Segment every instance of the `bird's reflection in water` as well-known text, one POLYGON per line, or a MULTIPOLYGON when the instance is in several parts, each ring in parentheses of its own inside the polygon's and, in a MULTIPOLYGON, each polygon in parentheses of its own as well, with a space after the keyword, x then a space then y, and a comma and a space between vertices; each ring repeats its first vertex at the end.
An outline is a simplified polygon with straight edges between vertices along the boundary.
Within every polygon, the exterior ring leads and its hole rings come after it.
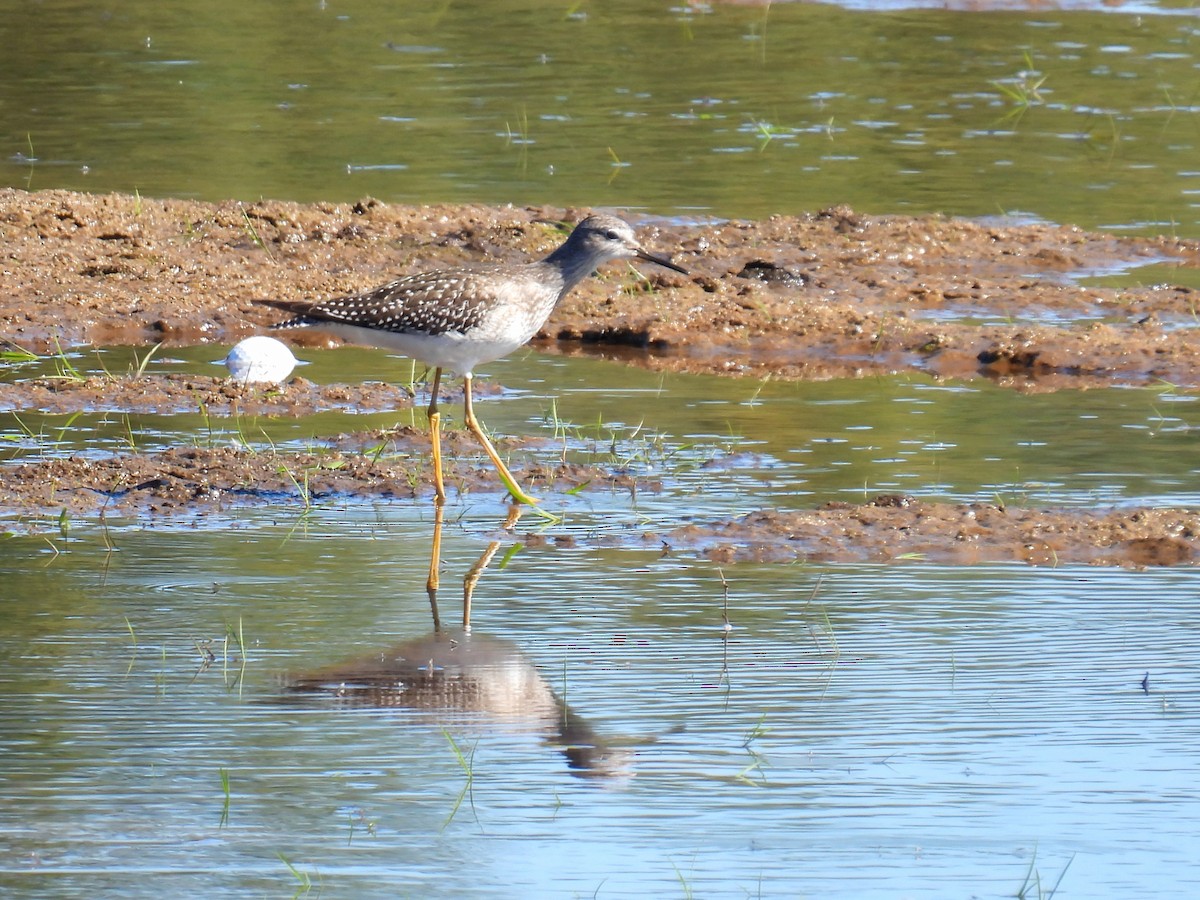
MULTIPOLYGON (((551 689, 545 678, 513 642, 472 632, 469 627, 471 599, 477 584, 502 542, 492 541, 464 578, 463 629, 447 630, 441 626, 437 598, 442 514, 437 506, 428 591, 435 630, 430 634, 355 659, 287 677, 285 688, 290 698, 323 697, 337 704, 359 708, 400 709, 424 712, 440 723, 461 723, 463 716, 523 732, 540 734, 563 753, 571 770, 581 775, 622 778, 632 775, 633 749, 608 742, 551 689)), ((519 516, 519 507, 514 506, 505 527, 512 528, 519 516)))

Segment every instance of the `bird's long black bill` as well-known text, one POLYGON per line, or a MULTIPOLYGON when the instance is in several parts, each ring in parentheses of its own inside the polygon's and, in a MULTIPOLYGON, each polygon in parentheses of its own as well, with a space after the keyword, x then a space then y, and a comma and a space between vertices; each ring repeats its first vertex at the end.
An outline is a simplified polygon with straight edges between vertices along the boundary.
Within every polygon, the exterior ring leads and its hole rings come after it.
POLYGON ((671 269, 685 275, 689 274, 685 269, 665 258, 651 254, 643 250, 639 249, 636 254, 637 258, 671 269))

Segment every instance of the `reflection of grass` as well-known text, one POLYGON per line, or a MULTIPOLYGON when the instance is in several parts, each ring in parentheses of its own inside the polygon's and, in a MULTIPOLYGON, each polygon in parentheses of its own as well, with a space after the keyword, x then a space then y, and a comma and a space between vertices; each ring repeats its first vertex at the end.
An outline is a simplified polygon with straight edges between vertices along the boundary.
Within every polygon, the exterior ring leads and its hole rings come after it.
POLYGON ((729 584, 722 569, 718 567, 717 572, 722 584, 722 614, 723 632, 726 637, 732 630, 732 625, 729 616, 729 584))
POLYGON ((523 176, 527 171, 529 160, 529 146, 536 142, 530 137, 527 110, 523 105, 518 114, 516 128, 506 121, 504 134, 506 146, 518 148, 515 164, 523 176))
POLYGON ((219 828, 224 828, 228 824, 230 809, 230 787, 229 774, 227 769, 222 767, 218 769, 224 798, 223 803, 222 812, 219 824, 219 828))
MULTIPOLYGON (((821 631, 816 630, 811 623, 806 622, 810 634, 817 649, 818 653, 829 653, 829 666, 828 677, 825 682, 821 696, 824 697, 830 687, 840 659, 840 649, 834 629, 826 607, 822 602, 817 609, 820 617, 821 631), (829 641, 829 649, 823 646, 822 635, 829 641)), ((806 615, 810 607, 816 602, 822 583, 822 577, 818 576, 817 580, 813 587, 808 600, 802 610, 802 614, 806 615)))
POLYGON ((84 377, 72 363, 56 337, 55 342, 56 351, 54 356, 56 371, 55 379, 76 383, 85 381, 84 377))
POLYGON ((685 876, 674 862, 671 862, 682 889, 682 896, 687 900, 692 900, 694 894, 691 887, 688 883, 685 876))
POLYGON ((765 726, 766 713, 764 712, 755 725, 747 734, 742 745, 751 758, 751 762, 737 774, 736 780, 748 784, 756 786, 767 786, 767 781, 764 769, 767 762, 766 756, 752 744, 771 732, 771 728, 765 726))
MULTIPOLYGON (((138 640, 135 628, 127 616, 124 618, 131 641, 131 650, 128 663, 125 674, 126 679, 130 676, 137 661, 138 651, 138 640)), ((107 576, 107 560, 106 562, 105 579, 107 576)))
POLYGON ((505 137, 507 145, 525 146, 533 142, 529 136, 528 116, 526 108, 522 106, 518 113, 516 127, 515 129, 507 120, 505 124, 505 137))
POLYGON ((769 372, 759 383, 757 388, 750 397, 748 401, 744 401, 742 405, 753 407, 759 405, 759 398, 762 392, 769 382, 772 376, 769 372))
POLYGON ((226 622, 226 634, 224 642, 223 667, 223 676, 225 683, 231 687, 236 685, 240 694, 247 661, 242 618, 238 618, 236 628, 230 623, 226 622), (236 645, 238 653, 237 673, 231 683, 229 667, 229 646, 231 641, 236 645))
POLYGON ((605 184, 610 186, 622 169, 629 166, 629 163, 623 162, 611 146, 607 148, 607 153, 612 161, 610 165, 613 170, 605 184))
POLYGON ((17 363, 32 362, 40 358, 37 354, 25 349, 14 343, 6 340, 5 342, 10 349, 0 350, 0 361, 17 363))
POLYGON ((122 423, 125 441, 131 453, 137 453, 136 437, 132 425, 131 417, 127 414, 122 415, 122 423))
POLYGON ((376 837, 377 821, 368 818, 365 810, 361 808, 356 808, 353 813, 348 816, 350 825, 350 832, 347 841, 347 846, 351 845, 353 840, 354 834, 357 827, 361 826, 366 833, 372 837, 376 837))
POLYGON ((1043 103, 1044 99, 1040 92, 1048 77, 1036 70, 1030 53, 1027 49, 1024 54, 1025 68, 1017 73, 1014 79, 994 80, 989 82, 1017 105, 1027 107, 1043 103))
POLYGON ((1035 868, 1037 856, 1036 846, 1022 884, 1018 889, 1014 896, 1022 900, 1029 898, 1038 898, 1038 900, 1050 900, 1056 893, 1074 857, 1069 859, 1052 886, 1048 890, 1044 888, 1041 882, 1040 874, 1035 868))
MULTIPOLYGON (((87 379, 71 361, 68 353, 62 346, 59 340, 56 336, 54 342, 55 350, 53 354, 45 358, 53 359, 55 373, 47 378, 74 383, 82 383, 87 379)), ((25 363, 38 361, 43 357, 10 341, 5 341, 7 348, 0 351, 0 362, 25 363)), ((158 348, 157 344, 147 355, 146 363, 158 348)), ((140 368, 138 374, 142 374, 140 368)))
POLYGON ((759 150, 761 153, 773 139, 779 134, 786 132, 778 128, 771 123, 759 120, 753 120, 751 123, 760 141, 759 150))
MULTIPOLYGON (((44 420, 36 431, 14 412, 9 414, 19 430, 19 434, 0 436, 0 439, 14 441, 28 441, 36 445, 39 453, 45 456, 49 446, 61 444, 77 419, 81 416, 82 412, 73 412, 59 428, 55 437, 46 435, 47 424, 44 420)), ((53 485, 48 482, 47 487, 53 489, 53 485)))
MULTIPOLYGON (((153 345, 144 355, 140 356, 134 350, 133 359, 128 368, 128 378, 140 378, 144 376, 148 366, 153 357, 162 346, 162 341, 153 345)), ((108 369, 101 351, 98 347, 95 352, 96 359, 106 379, 116 382, 120 377, 115 375, 108 369)))
POLYGON ((334 457, 322 459, 301 469, 298 476, 287 463, 281 463, 277 468, 277 473, 286 476, 296 489, 302 504, 302 515, 307 516, 313 511, 314 507, 310 485, 310 476, 321 471, 335 471, 342 468, 346 465, 345 461, 334 457))
POLYGON ((1014 108, 1007 114, 1006 118, 1020 118, 1029 108, 1045 103, 1041 90, 1048 76, 1039 72, 1035 67, 1030 53, 1027 49, 1024 54, 1025 67, 1012 78, 991 80, 990 84, 998 90, 1013 104, 1014 108))
MULTIPOLYGON (((240 696, 247 663, 242 621, 240 616, 236 626, 226 622, 224 639, 193 639, 193 644, 200 660, 196 671, 192 678, 193 683, 212 668, 218 660, 217 654, 213 652, 213 645, 219 641, 222 647, 221 662, 222 677, 229 691, 236 687, 240 696), (238 655, 232 662, 236 668, 231 668, 231 644, 237 647, 238 655)), ((164 664, 166 659, 164 646, 163 655, 164 664)))
POLYGON ((168 658, 166 645, 165 644, 160 647, 159 660, 159 667, 155 675, 156 692, 160 698, 166 696, 167 682, 167 664, 168 658))
POLYGON ((643 420, 635 425, 609 424, 599 417, 592 425, 578 425, 560 417, 556 401, 552 399, 550 407, 543 411, 543 422, 551 426, 554 440, 562 442, 561 460, 565 465, 572 440, 580 446, 579 451, 591 465, 604 464, 625 472, 636 463, 651 467, 658 466, 675 473, 693 468, 700 463, 681 456, 696 447, 692 443, 668 446, 666 438, 660 433, 646 428, 643 420))
POLYGON ((442 731, 454 755, 465 774, 466 778, 464 785, 449 814, 442 827, 443 829, 450 824, 461 806, 464 799, 468 799, 477 823, 478 818, 473 801, 473 759, 476 747, 472 747, 469 753, 464 753, 447 730, 443 727, 442 731))
POLYGON ((298 884, 297 890, 293 895, 294 898, 306 895, 311 891, 313 886, 311 878, 308 873, 298 869, 281 853, 277 853, 278 857, 293 875, 298 884))
POLYGON ((296 489, 301 499, 304 515, 309 514, 313 508, 311 495, 309 487, 309 473, 305 469, 301 474, 301 479, 297 477, 287 465, 280 465, 277 470, 278 473, 286 476, 296 489))
POLYGON ((154 355, 163 346, 161 341, 150 348, 145 355, 139 358, 135 351, 134 356, 134 363, 137 365, 131 365, 131 377, 139 378, 143 376, 149 363, 154 355))

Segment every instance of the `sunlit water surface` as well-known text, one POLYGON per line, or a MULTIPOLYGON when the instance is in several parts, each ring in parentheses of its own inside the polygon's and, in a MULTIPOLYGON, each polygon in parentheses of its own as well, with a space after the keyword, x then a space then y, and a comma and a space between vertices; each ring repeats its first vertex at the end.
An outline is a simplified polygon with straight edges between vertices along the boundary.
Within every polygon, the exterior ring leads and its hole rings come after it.
MULTIPOLYGON (((478 405, 494 432, 528 437, 516 460, 569 458, 635 474, 641 491, 544 492, 566 520, 547 533, 575 546, 532 545, 523 529, 504 537, 475 594, 471 647, 498 646, 504 663, 478 671, 473 689, 522 683, 533 706, 420 707, 360 691, 364 660, 389 660, 433 628, 424 586, 433 523, 426 503, 285 502, 157 521, 14 520, 0 547, 0 892, 23 896, 660 896, 741 897, 1058 896, 1192 896, 1198 891, 1195 571, 832 565, 716 567, 682 547, 667 555, 641 537, 687 521, 901 492, 932 499, 1077 506, 1200 503, 1194 437, 1200 416, 1195 396, 1168 388, 1022 395, 986 384, 901 377, 801 385, 651 374, 604 361, 531 355, 486 367, 505 392, 478 405), (600 751, 597 765, 583 766, 562 722, 600 751), (287 690, 314 669, 312 694, 287 690)), ((627 207, 686 220, 802 212, 842 202, 872 213, 937 212, 1196 236, 1196 11, 1180 3, 1068 4, 1032 10, 919 9, 926 3, 597 5, 130 4, 110 8, 51 1, 13 6, 0 21, 0 184, 218 199, 446 201, 627 207)), ((0 409, 0 447, 6 460, 247 442, 259 453, 315 446, 332 433, 423 422, 421 413, 325 414, 300 421, 109 410, 66 416, 0 409)), ((452 497, 443 555, 441 621, 454 623, 460 582, 497 534, 499 496, 452 497)), ((402 380, 410 367, 379 352, 310 352, 303 374, 316 381, 402 380)), ((148 370, 214 372, 215 347, 163 353, 148 370)), ((71 353, 76 371, 128 371, 129 351, 71 353)), ((1095 272, 1106 285, 1192 277, 1166 268, 1095 272)), ((4 368, 4 379, 70 373, 47 361, 4 368)))
MULTIPOLYGON (((1011 896, 1029 879, 1062 880, 1068 896, 1187 896, 1200 880, 1190 846, 1200 806, 1194 749, 1200 728, 1193 651, 1198 636, 1193 573, 1078 569, 741 566, 726 571, 731 632, 724 638, 722 573, 702 562, 631 551, 525 549, 485 574, 475 595, 474 634, 510 640, 548 686, 614 750, 618 763, 603 773, 574 770, 541 726, 522 729, 491 715, 362 708, 319 695, 296 702, 281 687, 284 674, 378 652, 431 630, 423 582, 429 529, 411 506, 323 510, 302 523, 285 513, 247 515, 236 530, 115 528, 112 555, 93 531, 51 553, 40 537, 10 538, 0 560, 7 590, 0 812, 5 847, 0 884, 25 896, 149 896, 236 891, 284 896, 307 879, 322 896, 1011 896)), ((447 534, 442 612, 457 613, 456 585, 481 548, 469 533, 447 534)))
POLYGON ((686 219, 797 213, 843 203, 869 213, 938 212, 981 217, 997 213, 1134 232, 1200 234, 1200 168, 1197 164, 1197 13, 1188 2, 949 3, 914 0, 867 0, 839 6, 805 3, 398 4, 209 1, 201 8, 136 0, 113 7, 48 0, 14 6, 0 21, 0 184, 222 199, 355 200, 368 194, 390 203, 446 201, 619 207, 686 219))
MULTIPOLYGON (((631 473, 644 485, 635 498, 616 497, 598 484, 555 499, 569 514, 567 527, 597 513, 671 520, 685 514, 725 516, 766 506, 809 507, 831 500, 866 501, 881 493, 902 492, 929 499, 1071 506, 1200 504, 1200 466, 1193 450, 1200 414, 1196 395, 1166 386, 1024 394, 980 380, 940 381, 917 374, 811 383, 653 373, 601 359, 524 352, 484 367, 478 381, 503 386, 498 394, 486 391, 478 406, 481 419, 494 433, 525 439, 513 458, 554 463, 562 459, 595 465, 604 473, 631 473)), ((196 404, 168 415, 130 413, 116 407, 66 415, 0 409, 0 447, 11 460, 58 455, 160 450, 179 445, 248 446, 259 451, 314 448, 333 435, 409 424, 425 428, 424 368, 382 351, 345 348, 333 351, 305 350, 299 374, 317 383, 404 382, 416 375, 414 406, 402 410, 370 413, 328 412, 302 419, 211 415, 196 404)), ((45 377, 100 375, 122 376, 138 366, 144 351, 116 348, 79 351, 5 369, 3 380, 45 377)), ((151 375, 185 373, 219 376, 223 347, 163 349, 145 368, 151 375)), ((444 413, 461 428, 461 410, 447 403, 444 413)))
MULTIPOLYGON (((486 368, 506 389, 478 407, 494 431, 540 438, 528 452, 626 468, 661 490, 543 492, 567 520, 545 533, 576 538, 574 547, 529 544, 536 517, 508 536, 497 531, 504 504, 491 492, 451 498, 438 609, 445 627, 457 624, 462 580, 496 535, 502 543, 474 593, 472 646, 504 646, 503 664, 476 672, 475 693, 492 683, 505 702, 424 706, 364 689, 363 660, 387 660, 433 630, 425 583, 433 525, 427 502, 299 502, 150 521, 46 521, 31 535, 18 520, 0 549, 5 634, 0 649, 0 887, 28 897, 173 896, 202 892, 326 896, 1008 896, 1061 882, 1062 896, 1189 896, 1200 878, 1189 846, 1200 810, 1194 571, 844 565, 715 566, 682 547, 667 555, 641 534, 695 519, 900 489, 926 497, 1040 503, 1196 502, 1193 398, 1170 391, 1111 390, 1026 396, 980 383, 940 383, 917 377, 791 385, 649 373, 610 362, 532 354, 486 368), (583 734, 602 762, 582 765, 571 746, 583 734), (287 686, 314 670, 315 692, 295 695, 287 686), (506 686, 519 681, 531 707, 513 708, 506 686)), ((252 440, 258 452, 312 445, 334 431, 391 424, 409 412, 254 421, 99 412, 75 418, 0 412, 10 465, 32 456, 252 440)), ((309 352, 304 375, 320 382, 380 378, 408 365, 381 352, 309 352)), ((147 370, 209 372, 223 348, 196 348, 155 358, 147 370)), ((77 371, 125 371, 130 350, 74 355, 77 371)), ((48 361, 7 372, 29 378, 63 363, 48 361)))

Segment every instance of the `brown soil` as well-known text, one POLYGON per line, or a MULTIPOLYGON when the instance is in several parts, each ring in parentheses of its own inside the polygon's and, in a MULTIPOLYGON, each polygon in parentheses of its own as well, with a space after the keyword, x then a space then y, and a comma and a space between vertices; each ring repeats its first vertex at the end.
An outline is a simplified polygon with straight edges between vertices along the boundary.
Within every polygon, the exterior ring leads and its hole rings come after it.
POLYGON ((1164 509, 1060 511, 1006 508, 988 504, 927 504, 904 496, 884 495, 865 505, 830 504, 809 512, 762 511, 716 526, 686 526, 661 538, 669 546, 700 547, 715 561, 863 561, 882 562, 914 560, 951 564, 968 564, 989 561, 1015 561, 1051 567, 1064 562, 1133 566, 1191 564, 1200 550, 1200 511, 1164 509))
MULTIPOLYGON (((428 439, 424 433, 404 428, 387 433, 340 435, 307 452, 267 452, 228 447, 185 447, 154 454, 122 454, 96 459, 79 457, 46 459, 7 465, 0 488, 0 508, 47 513, 65 510, 80 513, 102 512, 115 515, 186 512, 200 506, 209 511, 263 503, 279 503, 295 509, 333 497, 341 499, 410 499, 429 493, 428 439)), ((522 469, 523 485, 534 492, 543 488, 563 491, 600 478, 613 489, 633 490, 633 479, 566 463, 555 467, 537 466, 522 469)), ((445 435, 443 446, 451 460, 446 482, 449 495, 496 490, 492 469, 453 462, 453 457, 476 453, 464 431, 445 435)))
MULTIPOLYGON (((643 226, 645 243, 689 269, 687 276, 646 265, 643 280, 615 265, 577 288, 544 328, 538 344, 566 353, 598 350, 650 368, 760 377, 818 379, 918 370, 938 376, 984 376, 1027 391, 1165 381, 1187 388, 1200 387, 1200 350, 1190 338, 1200 292, 1181 286, 1102 288, 1079 283, 1085 274, 1151 261, 1200 267, 1200 243, 1170 238, 1126 238, 1046 225, 1010 226, 933 217, 869 217, 841 207, 806 216, 691 226, 643 226)), ((253 300, 315 298, 373 287, 402 273, 489 257, 514 260, 546 253, 583 210, 390 206, 368 198, 353 204, 209 203, 0 189, 0 337, 37 353, 75 344, 232 343, 279 318, 253 300)), ((885 559, 914 553, 942 561, 1010 560, 1174 565, 1192 561, 1197 521, 1188 511, 1058 512, 896 502, 789 514, 766 511, 740 521, 658 535, 672 546, 699 545, 717 558, 885 559)), ((332 449, 312 456, 182 448, 167 454, 9 463, 0 490, 0 508, 15 511, 114 508, 164 511, 230 501, 263 502, 298 493, 287 471, 309 473, 312 495, 403 496, 427 493, 425 436, 402 432, 384 459, 332 449)), ((244 389, 207 377, 145 376, 81 381, 42 380, 0 384, 0 410, 193 412, 201 402, 212 415, 255 414, 297 416, 328 409, 391 410, 411 402, 403 390, 385 385, 316 386, 299 379, 280 390, 244 389)), ((521 480, 547 489, 610 477, 599 470, 520 471, 521 480)), ((485 487, 484 474, 464 464, 453 468, 461 490, 485 487)), ((325 344, 315 332, 301 340, 325 344)))

